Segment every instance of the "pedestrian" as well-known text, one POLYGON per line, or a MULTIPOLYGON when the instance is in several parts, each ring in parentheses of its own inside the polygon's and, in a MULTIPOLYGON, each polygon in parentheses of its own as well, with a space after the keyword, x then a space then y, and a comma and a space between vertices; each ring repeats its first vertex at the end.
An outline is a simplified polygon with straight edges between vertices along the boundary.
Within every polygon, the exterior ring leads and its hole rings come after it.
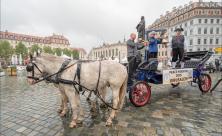
POLYGON ((159 35, 157 35, 155 31, 152 31, 149 35, 148 42, 149 40, 148 44, 146 52, 147 52, 146 54, 148 55, 147 60, 147 62, 149 58, 157 58, 158 54, 158 44, 161 44, 162 42, 162 40, 159 35))
POLYGON ((216 72, 217 71, 219 71, 219 68, 220 64, 219 59, 215 59, 216 72))
POLYGON ((144 45, 146 44, 139 43, 135 43, 136 35, 135 33, 131 33, 130 38, 127 42, 127 52, 128 68, 129 71, 127 72, 129 73, 128 76, 128 82, 130 85, 133 81, 132 80, 134 71, 135 71, 137 67, 136 64, 136 58, 138 51, 139 50, 140 50, 145 47, 144 45))
POLYGON ((176 35, 172 37, 171 45, 172 49, 172 67, 174 68, 176 67, 176 63, 177 63, 179 57, 179 61, 182 69, 183 67, 184 69, 184 50, 185 52, 184 47, 185 46, 184 43, 185 40, 184 35, 181 34, 181 33, 183 30, 183 28, 177 28, 176 30, 175 28, 176 35))
POLYGON ((142 40, 145 40, 145 20, 144 16, 141 16, 141 20, 140 21, 136 27, 138 34, 138 38, 142 38, 142 40))

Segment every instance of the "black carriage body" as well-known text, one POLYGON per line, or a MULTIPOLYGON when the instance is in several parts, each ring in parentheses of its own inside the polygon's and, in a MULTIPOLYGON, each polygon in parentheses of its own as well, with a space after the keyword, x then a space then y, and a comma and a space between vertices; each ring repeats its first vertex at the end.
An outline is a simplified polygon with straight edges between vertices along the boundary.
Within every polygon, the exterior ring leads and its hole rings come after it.
MULTIPOLYGON (((158 84, 162 84, 163 82, 163 76, 161 72, 157 70, 158 64, 158 63, 157 59, 150 59, 150 60, 146 62, 142 62, 137 69, 136 77, 135 78, 137 82, 131 87, 131 91, 129 93, 129 97, 131 102, 136 106, 143 106, 150 101, 151 89, 150 85, 148 83, 158 84)), ((209 91, 211 87, 211 77, 207 74, 205 73, 204 64, 210 57, 212 54, 212 52, 206 52, 192 52, 186 53, 186 57, 185 55, 186 60, 185 64, 185 68, 193 68, 193 82, 198 84, 199 90, 203 93, 205 93, 209 91)), ((178 84, 172 86, 179 86, 179 82, 178 84)))

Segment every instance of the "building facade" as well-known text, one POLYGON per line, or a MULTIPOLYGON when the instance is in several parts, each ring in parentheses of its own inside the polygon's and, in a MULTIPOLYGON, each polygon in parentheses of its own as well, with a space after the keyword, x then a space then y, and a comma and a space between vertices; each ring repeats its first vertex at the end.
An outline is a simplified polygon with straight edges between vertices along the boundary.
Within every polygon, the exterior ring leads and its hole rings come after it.
POLYGON ((99 60, 103 59, 112 60, 117 60, 121 62, 121 61, 125 61, 127 57, 127 47, 125 42, 117 42, 119 43, 109 44, 103 44, 102 46, 94 48, 90 51, 88 58, 92 60, 99 60))
MULTIPOLYGON (((183 6, 178 7, 177 9, 175 6, 171 12, 167 11, 165 15, 161 15, 155 22, 148 27, 148 29, 167 29, 169 38, 169 41, 171 41, 175 29, 181 27, 184 29, 183 34, 185 37, 185 43, 187 51, 203 51, 205 50, 214 51, 215 48, 220 47, 222 46, 222 3, 220 2, 204 2, 200 0, 198 1, 200 2, 190 2, 190 3, 183 6)), ((169 55, 171 53, 168 53, 168 57, 169 55)))
POLYGON ((4 40, 8 41, 13 48, 20 42, 22 42, 28 49, 28 50, 30 49, 32 45, 37 45, 41 48, 43 48, 45 46, 51 47, 52 49, 55 48, 59 48, 63 49, 66 48, 72 50, 78 51, 79 55, 79 59, 86 59, 87 54, 85 50, 82 48, 76 48, 70 47, 70 43, 68 39, 62 35, 58 35, 54 34, 50 36, 43 37, 37 36, 28 35, 24 34, 20 34, 11 32, 9 32, 6 30, 5 32, 1 31, 0 32, 0 40, 4 40))
POLYGON ((62 35, 58 35, 54 34, 51 36, 44 37, 34 36, 22 34, 15 33, 9 32, 7 30, 4 32, 0 31, 0 39, 2 40, 6 40, 15 48, 16 45, 20 42, 22 42, 25 46, 29 48, 30 47, 35 44, 38 44, 39 46, 39 47, 43 48, 43 46, 48 46, 52 48, 68 48, 70 45, 69 40, 62 35))

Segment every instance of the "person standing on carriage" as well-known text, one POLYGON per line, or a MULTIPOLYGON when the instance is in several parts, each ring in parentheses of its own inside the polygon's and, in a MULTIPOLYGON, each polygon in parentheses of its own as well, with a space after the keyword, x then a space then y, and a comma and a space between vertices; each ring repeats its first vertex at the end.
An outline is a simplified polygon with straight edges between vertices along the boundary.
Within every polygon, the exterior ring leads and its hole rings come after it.
POLYGON ((139 43, 141 42, 135 43, 136 35, 135 33, 131 33, 130 38, 126 43, 127 43, 127 52, 128 68, 128 84, 132 84, 133 83, 132 78, 133 78, 133 74, 137 67, 136 64, 136 58, 138 51, 139 50, 140 50, 146 46, 143 46, 147 43, 139 43))
POLYGON ((158 52, 158 44, 161 44, 162 42, 162 40, 159 35, 157 35, 155 31, 151 31, 153 32, 150 32, 149 37, 148 39, 149 43, 147 47, 147 51, 146 49, 147 53, 146 52, 147 56, 146 58, 148 62, 149 57, 150 58, 157 58, 158 52))
POLYGON ((143 42, 145 39, 145 20, 144 16, 141 16, 141 20, 137 26, 136 27, 138 34, 138 39, 141 38, 142 38, 143 42))
POLYGON ((175 68, 176 66, 176 64, 179 57, 179 61, 182 69, 183 67, 184 69, 184 50, 185 52, 184 48, 185 46, 184 42, 185 40, 184 35, 181 34, 181 33, 183 30, 183 28, 177 28, 175 29, 176 35, 172 37, 171 45, 172 49, 172 68, 175 68))

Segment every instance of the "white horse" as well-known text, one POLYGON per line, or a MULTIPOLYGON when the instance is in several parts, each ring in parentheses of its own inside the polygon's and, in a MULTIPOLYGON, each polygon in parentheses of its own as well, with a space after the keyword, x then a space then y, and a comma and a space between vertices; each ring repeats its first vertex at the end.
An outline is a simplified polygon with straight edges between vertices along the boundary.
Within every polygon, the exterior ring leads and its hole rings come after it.
MULTIPOLYGON (((100 61, 96 61, 82 62, 81 66, 80 77, 80 81, 81 85, 89 89, 94 90, 96 89, 99 73, 100 71, 100 78, 98 84, 98 90, 100 94, 104 94, 105 88, 110 87, 112 91, 113 101, 113 108, 106 122, 107 127, 112 124, 112 120, 116 115, 117 110, 116 109, 120 110, 123 106, 126 92, 128 75, 125 66, 124 66, 117 62, 107 60, 103 60, 101 63, 101 69, 99 70, 100 61)), ((61 107, 61 116, 64 116, 68 110, 67 103, 69 100, 73 112, 72 116, 72 120, 69 126, 72 128, 77 126, 77 120, 81 120, 83 115, 83 111, 80 104, 80 96, 73 86, 69 84, 59 83, 57 86, 61 93, 62 102, 61 107)), ((54 73, 58 72, 61 66, 64 61, 62 58, 51 55, 46 54, 42 54, 36 57, 34 63, 31 63, 32 65, 35 64, 32 71, 28 70, 28 75, 31 75, 40 78, 47 74, 48 75, 54 74, 54 73)), ((76 60, 72 60, 67 67, 69 67, 62 72, 61 77, 63 79, 73 81, 76 73, 77 64, 70 66, 78 61, 76 60)), ((31 84, 35 84, 35 80, 31 78, 28 78, 28 82, 31 84)), ((76 79, 77 83, 78 81, 77 77, 76 79)), ((75 87, 78 89, 78 86, 75 87)))

